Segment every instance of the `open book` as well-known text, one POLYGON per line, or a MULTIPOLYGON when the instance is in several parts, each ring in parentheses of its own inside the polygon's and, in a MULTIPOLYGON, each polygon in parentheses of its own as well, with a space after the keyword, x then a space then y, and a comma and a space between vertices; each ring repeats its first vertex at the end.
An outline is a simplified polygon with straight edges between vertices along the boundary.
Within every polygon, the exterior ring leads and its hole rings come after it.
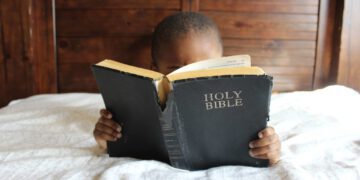
POLYGON ((236 165, 267 166, 269 161, 250 158, 248 143, 257 138, 257 133, 266 127, 269 111, 269 107, 272 84, 272 77, 267 75, 261 68, 251 66, 250 55, 239 55, 215 59, 205 60, 185 66, 167 75, 153 71, 128 65, 110 60, 104 60, 92 66, 93 72, 107 109, 113 113, 115 119, 123 128, 123 137, 116 142, 108 142, 108 152, 110 156, 121 157, 126 156, 144 159, 153 159, 171 163, 175 167, 194 170, 223 165, 236 165))

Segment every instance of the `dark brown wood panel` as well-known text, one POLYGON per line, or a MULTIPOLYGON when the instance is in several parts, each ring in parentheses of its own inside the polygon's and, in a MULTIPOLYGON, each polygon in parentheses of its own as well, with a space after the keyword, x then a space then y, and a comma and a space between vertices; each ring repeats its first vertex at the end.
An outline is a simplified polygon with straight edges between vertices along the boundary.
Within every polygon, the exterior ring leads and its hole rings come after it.
MULTIPOLYGON (((206 1, 182 1, 179 5, 185 10, 199 10, 213 19, 218 25, 222 33, 224 44, 224 55, 251 54, 253 65, 262 66, 275 75, 274 81, 279 84, 295 83, 307 88, 312 81, 316 42, 317 28, 317 1, 288 1, 280 3, 276 1, 242 1, 244 7, 251 7, 254 11, 249 12, 243 9, 233 9, 227 6, 239 6, 239 1, 225 1, 218 6, 217 2, 205 0, 206 1), (297 67, 306 67, 306 73, 301 73, 305 70, 294 71, 297 67), (285 78, 288 74, 292 78, 285 78), (217 6, 217 10, 211 8, 217 6)), ((153 6, 142 5, 137 8, 130 3, 116 8, 108 6, 113 2, 96 7, 92 5, 82 5, 81 1, 74 4, 68 3, 62 4, 57 10, 58 51, 59 67, 60 76, 59 77, 60 91, 76 90, 77 87, 82 88, 79 83, 84 82, 93 83, 89 65, 105 58, 114 59, 126 63, 147 68, 150 68, 150 35, 155 25, 164 17, 178 11, 165 7, 161 11, 152 10, 153 6), (72 64, 79 69, 75 71, 71 70, 72 64), (75 73, 81 74, 77 78, 75 73), (116 9, 124 9, 120 11, 116 9)), ((94 90, 94 85, 88 85, 89 89, 94 90)), ((300 86, 287 86, 291 88, 300 86)))
POLYGON ((20 98, 24 98, 31 95, 41 93, 50 93, 57 92, 56 85, 57 85, 56 76, 56 66, 54 52, 54 45, 52 13, 52 1, 42 0, 1 0, 0 4, 0 77, 1 90, 0 91, 0 107, 6 104, 11 100, 20 98))
POLYGON ((263 13, 269 13, 267 12, 276 13, 287 13, 310 14, 318 14, 318 0, 220 0, 222 1, 216 0, 201 0, 200 7, 200 11, 235 11, 240 12, 263 13))
POLYGON ((278 40, 259 40, 231 38, 226 38, 223 40, 224 48, 224 55, 248 54, 251 55, 252 63, 253 65, 262 66, 286 66, 290 65, 295 66, 314 66, 315 60, 314 62, 316 42, 314 41, 300 41, 278 40))
MULTIPOLYGON (((313 73, 313 69, 312 67, 308 67, 290 66, 262 66, 262 67, 267 74, 274 75, 312 75, 313 73)), ((312 81, 311 77, 309 80, 312 81)))
POLYGON ((69 63, 86 62, 95 63, 103 59, 112 59, 120 61, 129 64, 147 68, 150 68, 151 56, 150 48, 151 36, 142 36, 138 37, 60 37, 58 40, 58 58, 61 59, 61 63, 69 63))
POLYGON ((81 91, 90 92, 98 92, 98 90, 90 68, 92 63, 63 63, 58 66, 59 75, 60 74, 62 75, 60 76, 59 77, 59 91, 62 92, 72 92, 77 91, 77 92, 81 91))
POLYGON ((180 10, 181 6, 181 0, 105 0, 107 1, 101 0, 78 0, 74 1, 64 0, 56 0, 56 8, 59 9, 160 9, 158 10, 171 9, 180 10))
POLYGON ((33 66, 32 71, 34 78, 33 82, 34 84, 32 92, 37 94, 42 93, 57 93, 57 72, 55 52, 55 35, 54 30, 53 1, 43 0, 42 1, 36 0, 32 0, 29 9, 31 9, 31 13, 29 13, 29 29, 27 33, 29 33, 29 57, 27 57, 31 62, 33 66))
POLYGON ((341 47, 338 74, 337 82, 341 84, 346 85, 355 89, 360 93, 360 33, 359 35, 360 29, 360 10, 359 12, 360 5, 360 1, 356 0, 349 0, 345 1, 342 31, 341 36, 341 43, 342 41, 341 47))
MULTIPOLYGON (((0 91, 0 107, 1 107, 7 103, 6 92, 6 86, 5 82, 6 78, 6 71, 5 60, 4 41, 3 32, 2 15, 2 8, 0 8, 0 84, 1 82, 0 91)), ((0 4, 1 6, 1 1, 0 4)))
POLYGON ((250 54, 251 56, 270 57, 274 57, 283 58, 287 57, 290 58, 299 57, 306 58, 310 58, 314 59, 315 58, 315 54, 314 50, 308 49, 296 49, 286 50, 282 49, 274 50, 261 49, 249 48, 225 48, 224 50, 224 54, 227 55, 234 54, 232 55, 239 54, 250 54))
POLYGON ((275 39, 271 40, 261 40, 247 39, 227 38, 223 38, 223 43, 225 47, 231 47, 252 48, 264 48, 273 50, 282 49, 315 49, 316 47, 316 42, 314 41, 303 41, 299 40, 295 41, 287 40, 279 40, 275 39))
POLYGON ((31 70, 32 66, 27 57, 28 55, 28 34, 23 30, 28 28, 28 22, 27 15, 25 10, 28 5, 27 1, 22 3, 22 0, 2 0, 0 3, 0 11, 1 17, 0 26, 2 35, 1 36, 2 58, 1 62, 2 66, 2 77, 0 82, 3 95, 0 100, 0 106, 7 104, 10 100, 25 97, 31 94, 33 75, 32 77, 31 70))
POLYGON ((339 49, 340 43, 341 21, 343 10, 343 1, 331 0, 322 0, 319 6, 319 26, 317 38, 316 58, 316 62, 314 70, 314 83, 313 88, 320 88, 330 84, 334 84, 336 80, 336 74, 340 48, 339 49))
POLYGON ((57 37, 64 37, 73 36, 77 37, 86 36, 90 37, 95 36, 135 36, 150 35, 157 24, 165 17, 172 14, 176 13, 178 11, 170 10, 164 10, 160 11, 156 10, 142 10, 138 9, 134 10, 87 10, 60 10, 62 9, 56 11, 57 29, 57 37))
POLYGON ((204 14, 212 18, 218 25, 223 37, 226 38, 236 38, 259 39, 265 39, 270 40, 274 39, 281 40, 316 40, 317 24, 317 15, 282 14, 266 13, 245 13, 223 12, 203 11, 204 14))
POLYGON ((254 0, 250 1, 244 0, 226 0, 222 1, 210 0, 201 0, 199 6, 199 11, 210 17, 217 23, 222 34, 224 47, 224 55, 249 54, 252 58, 252 65, 260 66, 269 74, 274 76, 274 91, 308 90, 312 88, 315 61, 316 55, 316 45, 318 25, 318 20, 319 0, 254 0))
POLYGON ((310 84, 300 84, 292 83, 288 83, 286 84, 275 84, 273 87, 273 92, 287 92, 303 90, 304 91, 308 90, 312 90, 312 85, 310 84))

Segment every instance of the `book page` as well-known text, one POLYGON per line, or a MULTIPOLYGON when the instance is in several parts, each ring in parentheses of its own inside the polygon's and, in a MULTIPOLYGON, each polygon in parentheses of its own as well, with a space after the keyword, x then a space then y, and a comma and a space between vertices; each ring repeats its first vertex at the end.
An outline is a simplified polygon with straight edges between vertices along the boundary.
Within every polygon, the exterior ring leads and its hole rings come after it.
POLYGON ((150 78, 154 80, 158 80, 162 79, 164 75, 158 72, 147 69, 134 66, 118 62, 113 60, 106 59, 96 64, 96 66, 99 66, 115 70, 132 74, 144 77, 146 77, 150 78))
POLYGON ((230 56, 212 59, 206 60, 201 61, 184 66, 174 71, 167 75, 169 75, 185 72, 198 70, 213 69, 219 68, 234 67, 250 67, 251 65, 251 59, 249 55, 237 55, 233 56, 230 56))

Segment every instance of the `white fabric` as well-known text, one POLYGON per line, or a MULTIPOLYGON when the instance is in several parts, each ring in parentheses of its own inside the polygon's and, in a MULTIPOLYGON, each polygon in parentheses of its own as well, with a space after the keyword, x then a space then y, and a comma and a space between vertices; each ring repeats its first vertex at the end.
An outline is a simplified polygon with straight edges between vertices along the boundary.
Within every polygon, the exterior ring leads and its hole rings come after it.
POLYGON ((327 88, 311 92, 298 92, 273 95, 271 106, 271 118, 270 125, 274 126, 282 140, 282 152, 281 161, 275 166, 268 168, 257 168, 237 166, 230 166, 213 168, 208 170, 191 172, 174 168, 161 162, 140 160, 129 158, 109 158, 97 145, 92 136, 92 131, 97 120, 99 109, 104 106, 100 95, 96 94, 77 93, 50 95, 39 95, 11 102, 8 106, 0 109, 0 179, 87 179, 91 178, 108 179, 135 179, 139 178, 154 179, 188 179, 192 178, 235 179, 360 179, 360 130, 359 126, 360 94, 350 89, 340 86, 331 86, 327 88))

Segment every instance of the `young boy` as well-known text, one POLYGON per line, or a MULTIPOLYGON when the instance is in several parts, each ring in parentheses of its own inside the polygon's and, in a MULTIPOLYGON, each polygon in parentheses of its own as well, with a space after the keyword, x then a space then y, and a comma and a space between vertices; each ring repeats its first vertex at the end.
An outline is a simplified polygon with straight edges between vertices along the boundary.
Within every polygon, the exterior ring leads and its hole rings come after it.
MULTIPOLYGON (((167 74, 185 65, 206 59, 221 57, 223 52, 220 34, 216 26, 212 20, 205 16, 198 13, 184 12, 167 17, 157 26, 153 35, 152 46, 153 69, 163 74, 167 74)), ((258 133, 259 139, 249 142, 250 149, 249 153, 252 157, 262 159, 269 159, 271 165, 279 161, 280 149, 280 142, 278 136, 272 127, 268 127, 258 133)), ((101 147, 106 149, 106 141, 115 141, 121 137, 121 126, 111 119, 113 115, 108 111, 104 109, 100 110, 100 116, 93 133, 96 140, 101 147)))

